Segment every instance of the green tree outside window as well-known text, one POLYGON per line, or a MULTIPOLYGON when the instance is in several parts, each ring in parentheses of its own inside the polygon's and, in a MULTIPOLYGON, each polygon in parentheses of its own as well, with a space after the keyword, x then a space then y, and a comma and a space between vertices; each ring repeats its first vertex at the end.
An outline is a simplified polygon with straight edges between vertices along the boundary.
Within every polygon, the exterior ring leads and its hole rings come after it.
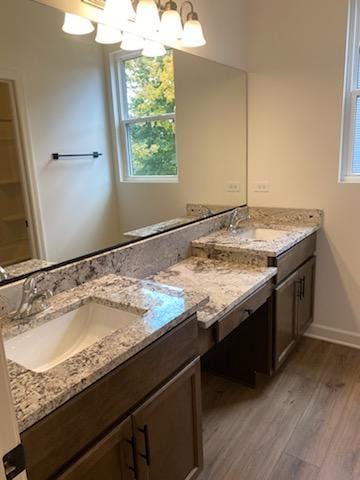
POLYGON ((124 62, 128 115, 129 119, 140 119, 135 122, 127 124, 127 130, 129 150, 130 175, 137 176, 176 176, 178 172, 176 157, 175 126, 175 118, 157 119, 146 119, 146 117, 157 117, 163 115, 175 113, 175 95, 174 76, 173 55, 170 50, 164 57, 148 58, 142 56, 126 60, 124 62))

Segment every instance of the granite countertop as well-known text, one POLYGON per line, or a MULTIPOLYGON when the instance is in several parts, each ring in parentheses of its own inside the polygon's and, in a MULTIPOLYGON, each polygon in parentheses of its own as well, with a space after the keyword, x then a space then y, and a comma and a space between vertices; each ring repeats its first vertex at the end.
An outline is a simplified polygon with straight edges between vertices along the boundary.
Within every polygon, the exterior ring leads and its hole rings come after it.
POLYGON ((203 250, 209 254, 214 251, 220 252, 235 253, 239 252, 245 255, 257 257, 261 258, 265 261, 269 257, 277 257, 301 241, 317 231, 322 227, 318 224, 312 225, 294 225, 263 223, 251 221, 242 221, 236 229, 231 231, 226 229, 221 230, 193 241, 192 244, 194 251, 203 250), (256 228, 276 230, 280 230, 284 234, 275 239, 263 240, 242 238, 242 235, 246 230, 256 228))
POLYGON ((196 257, 190 257, 185 260, 149 278, 151 280, 199 292, 210 299, 208 303, 199 309, 198 314, 198 325, 202 328, 208 328, 215 323, 277 274, 277 268, 258 268, 224 261, 204 259, 196 257))
POLYGON ((130 237, 141 238, 160 233, 164 232, 169 229, 181 226, 193 222, 198 219, 198 217, 192 216, 181 217, 175 218, 155 224, 147 226, 131 231, 124 233, 124 236, 130 237))
POLYGON ((23 321, 8 320, 3 323, 3 335, 5 340, 24 332, 85 304, 91 301, 141 315, 131 326, 116 331, 46 372, 38 373, 28 370, 14 362, 8 361, 11 388, 17 420, 21 432, 28 428, 74 396, 118 366, 194 313, 208 302, 208 297, 202 293, 164 285, 148 280, 141 280, 113 275, 109 275, 67 291, 52 298, 48 310, 23 321))
POLYGON ((206 218, 211 215, 223 212, 236 206, 216 205, 188 204, 186 206, 186 215, 167 220, 124 233, 124 236, 138 238, 142 238, 167 231, 169 229, 181 226, 199 220, 206 218))
MULTIPOLYGON (((208 328, 228 313, 276 275, 277 269, 268 267, 268 257, 278 256, 321 228, 322 211, 315 210, 265 209, 254 207, 246 210, 246 215, 250 215, 250 219, 244 220, 244 214, 239 220, 234 231, 221 230, 191 242, 194 255, 144 280, 111 274, 56 295, 51 299, 47 310, 26 320, 18 321, 9 319, 3 322, 2 331, 5 341, 86 304, 91 301, 137 314, 138 318, 130 326, 119 329, 46 372, 37 373, 22 367, 16 363, 8 361, 10 380, 16 415, 21 432, 28 428, 80 392, 196 312, 198 316, 198 323, 201 328, 208 328), (241 238, 241 233, 250 228, 260 228, 280 230, 284 232, 280 237, 267 241, 241 238)), ((183 217, 191 222, 195 218, 183 217)), ((145 234, 154 234, 157 230, 145 234)))
POLYGON ((26 261, 8 266, 6 267, 6 271, 13 277, 19 276, 24 274, 31 273, 49 266, 53 265, 55 263, 44 260, 38 259, 31 259, 26 261))

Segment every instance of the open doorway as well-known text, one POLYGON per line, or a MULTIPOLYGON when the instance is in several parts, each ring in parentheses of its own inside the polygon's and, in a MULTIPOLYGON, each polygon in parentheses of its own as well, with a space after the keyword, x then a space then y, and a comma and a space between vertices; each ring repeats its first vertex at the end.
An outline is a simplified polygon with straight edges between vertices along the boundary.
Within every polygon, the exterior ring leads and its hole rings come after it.
POLYGON ((4 267, 28 260, 37 257, 37 244, 34 232, 34 220, 32 216, 32 212, 26 168, 24 161, 20 125, 16 105, 14 86, 12 81, 0 79, 0 265, 4 267))

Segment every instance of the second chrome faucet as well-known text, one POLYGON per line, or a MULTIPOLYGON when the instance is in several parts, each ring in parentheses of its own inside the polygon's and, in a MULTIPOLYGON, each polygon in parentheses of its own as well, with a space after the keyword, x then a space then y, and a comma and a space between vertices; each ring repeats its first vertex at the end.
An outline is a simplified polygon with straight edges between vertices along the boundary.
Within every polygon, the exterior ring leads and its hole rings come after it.
POLYGON ((14 319, 22 319, 40 312, 45 310, 48 306, 47 303, 47 299, 51 297, 53 294, 51 290, 47 289, 40 291, 39 288, 39 283, 43 280, 45 275, 42 273, 36 274, 29 277, 24 281, 22 294, 22 298, 20 304, 18 308, 14 314, 14 319))

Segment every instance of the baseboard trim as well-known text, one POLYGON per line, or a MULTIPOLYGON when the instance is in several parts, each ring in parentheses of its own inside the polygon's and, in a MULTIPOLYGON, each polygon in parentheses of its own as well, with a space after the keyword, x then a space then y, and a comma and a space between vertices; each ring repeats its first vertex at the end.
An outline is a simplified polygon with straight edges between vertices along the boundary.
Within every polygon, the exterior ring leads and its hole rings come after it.
POLYGON ((317 324, 312 324, 309 328, 305 334, 305 336, 333 343, 339 344, 350 347, 360 349, 360 334, 338 329, 317 324))

